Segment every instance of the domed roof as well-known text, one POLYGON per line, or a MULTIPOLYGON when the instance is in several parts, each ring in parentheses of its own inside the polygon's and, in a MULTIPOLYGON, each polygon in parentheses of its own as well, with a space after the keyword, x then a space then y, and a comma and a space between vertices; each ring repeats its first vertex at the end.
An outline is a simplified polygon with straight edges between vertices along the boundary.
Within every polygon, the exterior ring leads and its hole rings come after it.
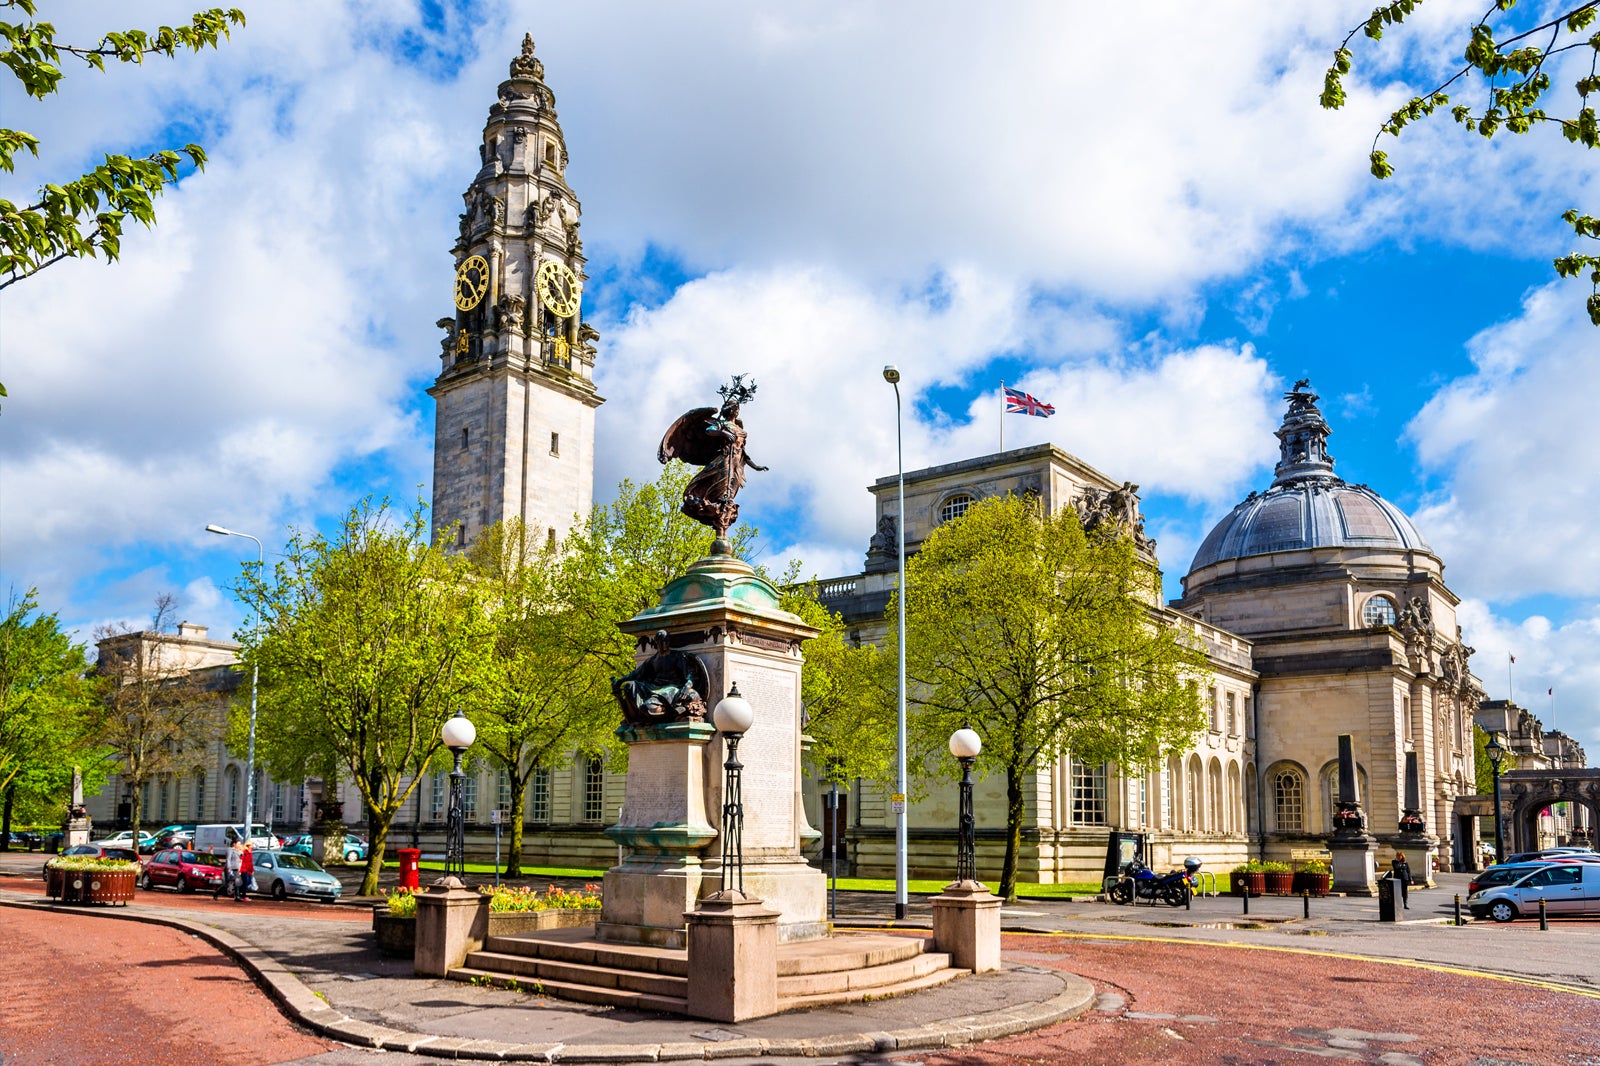
POLYGON ((1273 484, 1265 494, 1252 493, 1210 531, 1194 557, 1190 573, 1224 560, 1298 549, 1350 546, 1433 551, 1407 516, 1364 485, 1350 485, 1333 474, 1334 461, 1325 448, 1330 429, 1316 405, 1317 397, 1302 380, 1285 397, 1290 405, 1278 435, 1281 455, 1273 484))

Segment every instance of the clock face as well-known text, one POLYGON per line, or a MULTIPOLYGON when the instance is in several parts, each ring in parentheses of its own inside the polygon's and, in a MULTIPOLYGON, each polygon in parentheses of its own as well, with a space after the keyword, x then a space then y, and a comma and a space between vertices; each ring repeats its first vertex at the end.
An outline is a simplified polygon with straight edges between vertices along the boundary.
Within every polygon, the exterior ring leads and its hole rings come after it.
POLYGON ((545 260, 539 266, 536 275, 536 289, 541 302, 552 314, 564 318, 571 317, 578 312, 581 294, 581 282, 570 268, 556 260, 545 260))
POLYGON ((481 302, 487 291, 489 279, 489 269, 486 260, 480 255, 473 255, 462 262, 457 271, 455 285, 455 304, 461 311, 470 311, 481 302))

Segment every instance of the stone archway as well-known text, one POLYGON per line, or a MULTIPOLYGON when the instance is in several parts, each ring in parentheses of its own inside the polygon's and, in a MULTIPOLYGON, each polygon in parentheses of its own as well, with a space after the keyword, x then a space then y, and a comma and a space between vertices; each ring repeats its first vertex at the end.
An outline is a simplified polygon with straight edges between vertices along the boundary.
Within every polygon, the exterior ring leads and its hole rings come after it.
POLYGON ((1561 769, 1557 770, 1514 770, 1501 775, 1501 811, 1505 829, 1507 852, 1535 850, 1540 846, 1535 825, 1540 811, 1555 803, 1570 803, 1577 811, 1587 811, 1587 819, 1576 816, 1574 824, 1587 827, 1589 844, 1594 844, 1596 827, 1600 827, 1600 769, 1561 769))

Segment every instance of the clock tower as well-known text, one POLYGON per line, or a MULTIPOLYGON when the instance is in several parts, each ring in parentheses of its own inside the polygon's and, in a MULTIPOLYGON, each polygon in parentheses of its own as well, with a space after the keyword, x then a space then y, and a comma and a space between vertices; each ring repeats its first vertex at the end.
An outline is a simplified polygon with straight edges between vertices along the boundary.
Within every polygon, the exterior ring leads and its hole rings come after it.
POLYGON ((567 151, 550 90, 529 34, 490 108, 480 149, 481 166, 464 195, 465 207, 453 253, 456 264, 453 317, 442 318, 441 370, 429 393, 436 402, 432 525, 463 548, 491 524, 516 516, 539 544, 564 537, 577 517, 588 517, 593 495, 594 410, 603 402, 592 383, 597 332, 582 321, 584 259, 579 232, 580 204, 565 180, 567 151))

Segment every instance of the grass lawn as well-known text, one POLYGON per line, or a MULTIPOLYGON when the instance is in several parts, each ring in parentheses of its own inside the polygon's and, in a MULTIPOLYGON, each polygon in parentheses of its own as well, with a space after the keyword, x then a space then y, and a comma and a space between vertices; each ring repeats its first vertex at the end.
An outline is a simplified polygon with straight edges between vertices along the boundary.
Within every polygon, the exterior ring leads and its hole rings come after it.
MULTIPOLYGON (((584 879, 598 883, 602 880, 605 870, 595 869, 522 866, 520 876, 531 878, 575 878, 584 879)), ((468 873, 493 875, 496 871, 494 864, 469 863, 464 866, 468 873)), ((444 871, 445 865, 440 861, 421 861, 418 868, 423 870, 444 871)), ((398 862, 385 862, 384 869, 398 869, 398 862)))

